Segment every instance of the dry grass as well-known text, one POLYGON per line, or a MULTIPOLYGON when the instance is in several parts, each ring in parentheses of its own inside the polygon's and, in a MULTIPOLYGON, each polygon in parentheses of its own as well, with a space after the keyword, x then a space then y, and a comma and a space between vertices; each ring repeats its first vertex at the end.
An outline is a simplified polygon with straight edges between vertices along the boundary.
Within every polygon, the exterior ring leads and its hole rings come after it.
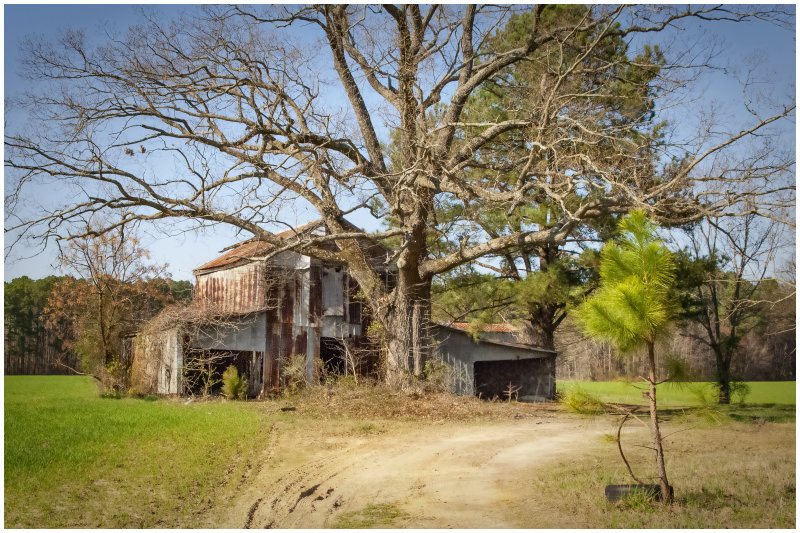
POLYGON ((396 392, 378 383, 361 383, 357 386, 344 379, 334 385, 315 386, 283 399, 279 404, 285 407, 295 407, 298 414, 324 420, 339 418, 400 420, 409 421, 415 420, 444 422, 453 421, 485 421, 529 418, 552 418, 561 410, 557 405, 549 403, 494 402, 484 401, 474 397, 456 396, 448 393, 426 392, 396 392))
MULTIPOLYGON (((525 506, 517 511, 521 527, 554 528, 794 528, 796 523, 795 424, 762 422, 748 423, 735 422, 705 427, 665 424, 664 434, 672 434, 665 446, 668 474, 675 491, 676 502, 669 506, 641 498, 609 504, 604 497, 604 487, 608 484, 632 483, 619 458, 615 445, 602 438, 590 444, 578 455, 544 470, 530 472, 530 494, 525 506)), ((645 428, 630 433, 623 441, 635 472, 646 476, 652 472, 652 453, 640 446, 648 440, 645 428)))

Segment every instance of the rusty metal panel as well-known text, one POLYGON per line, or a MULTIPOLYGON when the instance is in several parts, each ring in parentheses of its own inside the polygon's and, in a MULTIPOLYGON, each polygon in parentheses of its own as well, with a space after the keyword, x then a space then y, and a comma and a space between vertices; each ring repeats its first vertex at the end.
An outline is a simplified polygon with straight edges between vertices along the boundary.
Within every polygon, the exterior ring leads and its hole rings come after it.
POLYGON ((305 354, 307 349, 307 342, 308 336, 307 332, 305 328, 297 328, 294 332, 293 345, 294 345, 292 353, 295 354, 305 354))
POLYGON ((292 355, 294 345, 293 332, 293 328, 292 324, 282 323, 280 329, 281 340, 279 357, 283 358, 287 358, 292 355))
POLYGON ((195 298, 200 304, 216 308, 224 312, 235 313, 247 313, 264 309, 265 303, 264 266, 260 263, 250 263, 236 267, 197 275, 196 279, 195 298))
POLYGON ((347 288, 348 304, 346 319, 351 324, 361 324, 362 318, 361 316, 362 302, 356 297, 360 289, 358 283, 350 276, 348 276, 348 286, 347 288))
POLYGON ((308 300, 309 292, 309 274, 308 270, 294 272, 294 302, 295 300, 293 323, 296 325, 305 327, 309 325, 308 300))
POLYGON ((295 294, 294 287, 294 280, 291 278, 282 282, 280 292, 280 319, 282 323, 293 323, 294 317, 294 311, 295 303, 294 298, 295 294))
POLYGON ((202 271, 233 266, 246 261, 246 258, 253 257, 267 253, 273 246, 263 241, 259 241, 252 239, 241 243, 235 246, 224 254, 209 262, 202 265, 194 270, 197 275, 202 271))
POLYGON ((267 331, 265 347, 264 368, 264 376, 265 390, 274 390, 279 388, 280 358, 280 328, 278 322, 276 321, 267 324, 267 331))

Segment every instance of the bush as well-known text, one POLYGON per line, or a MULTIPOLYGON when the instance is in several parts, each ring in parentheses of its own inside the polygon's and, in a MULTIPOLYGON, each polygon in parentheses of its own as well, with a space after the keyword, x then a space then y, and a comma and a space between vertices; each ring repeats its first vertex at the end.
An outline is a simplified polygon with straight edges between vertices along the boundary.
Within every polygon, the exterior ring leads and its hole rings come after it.
POLYGON ((103 383, 106 389, 120 395, 130 387, 130 370, 124 365, 118 362, 111 362, 105 366, 105 371, 102 375, 103 379, 103 383))
POLYGON ((440 360, 428 360, 425 363, 422 373, 422 379, 424 380, 425 384, 424 388, 426 392, 443 392, 447 390, 447 378, 448 368, 447 364, 440 360))
POLYGON ((295 394, 306 388, 310 385, 306 377, 306 356, 303 354, 293 354, 289 356, 282 358, 282 377, 284 386, 283 390, 285 394, 290 395, 295 394))
POLYGON ((223 386, 222 385, 223 394, 229 399, 245 399, 247 388, 247 383, 246 378, 239 376, 238 371, 235 366, 231 365, 225 371, 222 376, 223 386))
POLYGON ((751 390, 750 386, 747 383, 735 381, 730 383, 730 390, 731 402, 736 401, 740 404, 744 404, 748 395, 750 394, 751 390))

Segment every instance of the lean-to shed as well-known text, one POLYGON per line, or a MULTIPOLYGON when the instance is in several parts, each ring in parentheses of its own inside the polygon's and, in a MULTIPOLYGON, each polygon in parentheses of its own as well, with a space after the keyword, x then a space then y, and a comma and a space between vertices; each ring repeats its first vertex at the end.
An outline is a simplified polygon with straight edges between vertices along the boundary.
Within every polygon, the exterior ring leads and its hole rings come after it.
POLYGON ((433 329, 433 336, 437 343, 440 357, 449 366, 454 377, 452 385, 457 393, 469 395, 477 395, 486 399, 496 397, 504 399, 510 394, 522 400, 533 401, 553 400, 556 391, 555 366, 556 352, 515 341, 514 328, 501 324, 491 324, 481 329, 480 337, 477 341, 467 331, 467 323, 456 323, 451 325, 436 325, 433 329))

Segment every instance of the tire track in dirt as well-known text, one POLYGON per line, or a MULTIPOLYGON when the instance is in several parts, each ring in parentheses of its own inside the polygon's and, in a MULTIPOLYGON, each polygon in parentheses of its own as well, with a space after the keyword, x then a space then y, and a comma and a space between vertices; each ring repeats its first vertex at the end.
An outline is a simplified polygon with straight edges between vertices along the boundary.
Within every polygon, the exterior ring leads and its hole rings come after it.
MULTIPOLYGON (((334 453, 327 454, 322 458, 311 461, 286 472, 267 489, 262 497, 262 502, 253 514, 250 521, 250 528, 302 527, 302 521, 308 516, 318 511, 316 502, 328 499, 333 495, 336 489, 327 482, 352 466, 353 449, 364 445, 359 444, 334 453), (318 494, 316 498, 310 497, 318 494), (268 506, 262 503, 268 502, 268 506)), ((337 507, 342 503, 333 501, 330 507, 337 507)))

